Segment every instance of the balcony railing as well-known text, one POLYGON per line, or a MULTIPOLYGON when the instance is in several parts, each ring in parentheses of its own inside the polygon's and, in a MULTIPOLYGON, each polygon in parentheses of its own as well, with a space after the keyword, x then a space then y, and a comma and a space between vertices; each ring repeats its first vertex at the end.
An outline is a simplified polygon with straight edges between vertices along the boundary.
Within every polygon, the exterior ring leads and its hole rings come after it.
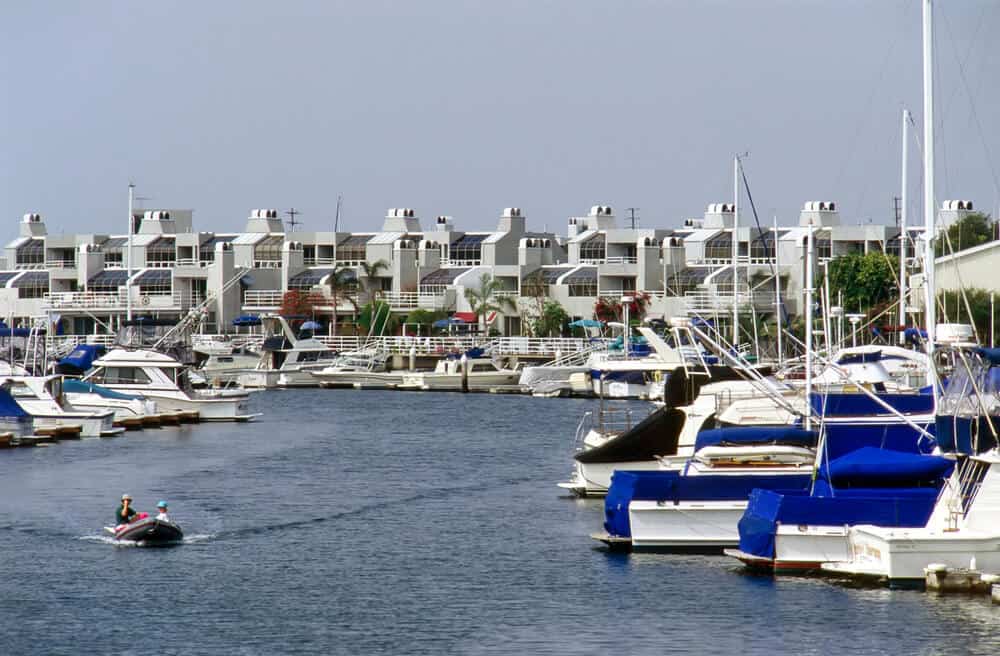
POLYGON ((256 260, 256 258, 253 262, 253 268, 258 269, 278 269, 282 268, 282 260, 256 260))
POLYGON ((314 257, 312 258, 304 258, 304 265, 308 267, 325 266, 334 266, 337 261, 333 258, 326 258, 314 257))
POLYGON ((69 268, 76 268, 77 262, 75 258, 70 259, 54 259, 46 260, 44 267, 52 269, 69 268))
POLYGON ((281 304, 284 293, 279 290, 248 290, 245 294, 243 305, 246 308, 278 308, 281 304))
MULTIPOLYGON (((125 291, 118 292, 58 292, 46 294, 43 298, 43 307, 65 311, 80 310, 97 310, 114 311, 126 309, 128 304, 125 291)), ((133 309, 137 311, 152 310, 186 310, 201 303, 206 298, 202 295, 177 291, 166 294, 142 294, 135 287, 132 302, 133 309)))
POLYGON ((445 309, 447 301, 447 296, 443 293, 392 292, 386 292, 380 295, 381 299, 388 303, 393 310, 405 310, 421 308, 434 309, 445 309))
POLYGON ((443 257, 440 261, 440 267, 472 267, 481 266, 481 259, 467 259, 463 260, 459 259, 454 259, 443 257))
POLYGON ((205 261, 194 258, 184 258, 176 260, 176 267, 193 267, 204 268, 213 264, 215 262, 210 260, 205 261))

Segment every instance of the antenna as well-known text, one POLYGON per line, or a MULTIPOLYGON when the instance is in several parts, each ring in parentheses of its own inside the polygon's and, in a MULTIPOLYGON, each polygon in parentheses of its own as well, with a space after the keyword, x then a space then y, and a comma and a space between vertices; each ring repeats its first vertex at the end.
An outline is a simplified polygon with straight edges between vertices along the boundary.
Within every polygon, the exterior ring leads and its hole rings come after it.
POLYGON ((297 225, 301 225, 303 222, 295 220, 297 216, 303 213, 297 210, 293 207, 288 210, 284 213, 289 216, 288 223, 290 227, 290 232, 294 232, 297 225))
POLYGON ((339 229, 339 223, 341 212, 343 195, 338 193, 336 208, 334 227, 335 234, 339 229))
POLYGON ((641 208, 630 207, 626 209, 629 213, 629 220, 631 225, 631 229, 635 230, 637 221, 636 212, 641 208))

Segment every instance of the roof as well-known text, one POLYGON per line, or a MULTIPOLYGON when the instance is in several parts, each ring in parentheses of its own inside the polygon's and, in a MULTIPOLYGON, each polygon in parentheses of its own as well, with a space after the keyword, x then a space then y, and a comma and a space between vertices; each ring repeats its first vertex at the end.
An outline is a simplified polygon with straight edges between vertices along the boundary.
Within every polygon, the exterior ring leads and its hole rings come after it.
POLYGON ((172 254, 176 252, 176 238, 173 236, 160 236, 155 240, 146 246, 147 253, 159 252, 172 254))
POLYGON ((709 275, 716 270, 708 267, 685 267, 667 277, 667 287, 685 287, 695 285, 702 284, 709 275))
POLYGON ((49 272, 42 270, 28 271, 13 281, 12 288, 46 287, 49 285, 49 272))
POLYGON ((575 284, 589 282, 596 282, 598 277, 597 266, 580 266, 563 278, 560 284, 575 284))
POLYGON ((475 246, 480 244, 493 233, 479 234, 466 233, 457 239, 451 242, 450 246, 454 247, 475 246))
POLYGON ((90 278, 87 283, 87 287, 94 286, 102 286, 106 287, 111 286, 118 287, 126 285, 128 277, 128 272, 124 269, 106 269, 99 272, 90 278))
POLYGON ((482 243, 496 243, 509 234, 505 232, 493 232, 486 236, 482 243))
POLYGON ((279 246, 283 244, 285 240, 284 234, 271 234, 254 243, 255 248, 279 246))
POLYGON ((338 247, 345 246, 357 246, 366 245, 374 236, 369 234, 365 235, 353 234, 338 242, 338 247))
POLYGON ((450 285, 461 275, 470 270, 470 267, 451 267, 436 270, 423 277, 420 282, 421 285, 450 285))
POLYGON ((577 243, 582 242, 588 240, 600 231, 594 230, 587 230, 571 238, 567 243, 577 243))
POLYGON ((110 237, 101 244, 102 249, 106 250, 123 248, 127 245, 128 239, 127 237, 110 237))
POLYGON ((996 248, 1000 245, 1000 240, 996 240, 965 249, 954 253, 935 258, 936 262, 941 263, 948 262, 952 260, 958 259, 996 248))
POLYGON ((526 279, 532 276, 540 273, 544 284, 556 284, 559 277, 571 271, 577 267, 575 266, 559 266, 555 267, 543 267, 524 277, 526 279))
POLYGON ((134 234, 132 238, 133 246, 147 246, 161 237, 161 235, 155 234, 134 234))
POLYGON ((19 237, 10 242, 6 246, 6 248, 18 248, 31 239, 30 237, 19 237))
POLYGON ((706 241, 721 232, 728 232, 727 230, 719 229, 702 229, 694 229, 684 236, 684 243, 694 243, 706 241))
POLYGON ((375 235, 366 242, 369 244, 392 244, 399 239, 405 236, 408 233, 400 232, 383 232, 375 235))
POLYGON ((301 272, 291 277, 288 282, 288 289, 309 289, 322 283, 328 276, 334 272, 334 268, 312 268, 301 272))
POLYGON ((0 288, 5 287, 10 280, 23 272, 21 271, 5 271, 0 273, 0 288))
POLYGON ((134 284, 146 284, 166 282, 170 282, 172 278, 172 273, 170 269, 160 268, 153 269, 148 269, 139 274, 135 279, 134 284))
POLYGON ((269 236, 268 233, 243 233, 234 237, 232 244, 251 245, 256 244, 269 236))
POLYGON ((33 252, 44 252, 44 238, 30 238, 17 247, 18 253, 33 252))

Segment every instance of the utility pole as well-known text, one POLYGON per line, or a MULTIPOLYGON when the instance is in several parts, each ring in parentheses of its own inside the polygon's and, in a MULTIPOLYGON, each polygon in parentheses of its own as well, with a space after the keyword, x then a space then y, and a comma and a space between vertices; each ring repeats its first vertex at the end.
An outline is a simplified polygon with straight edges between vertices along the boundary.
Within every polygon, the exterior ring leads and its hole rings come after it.
POLYGON ((636 228, 636 224, 638 220, 636 216, 636 212, 641 208, 630 207, 626 209, 629 213, 629 219, 632 231, 636 228))
POLYGON ((294 232, 297 225, 301 225, 303 222, 295 220, 297 216, 303 213, 297 210, 293 207, 288 210, 284 213, 289 216, 288 223, 290 227, 290 232, 294 232))

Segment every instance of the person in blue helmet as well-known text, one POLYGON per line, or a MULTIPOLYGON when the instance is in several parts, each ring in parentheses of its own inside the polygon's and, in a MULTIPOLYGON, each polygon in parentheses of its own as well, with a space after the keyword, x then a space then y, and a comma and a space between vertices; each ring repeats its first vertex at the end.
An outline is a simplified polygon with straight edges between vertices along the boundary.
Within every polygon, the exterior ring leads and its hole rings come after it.
POLYGON ((158 513, 156 517, 157 520, 166 521, 172 521, 168 515, 168 506, 166 500, 160 500, 157 505, 157 509, 158 513))

